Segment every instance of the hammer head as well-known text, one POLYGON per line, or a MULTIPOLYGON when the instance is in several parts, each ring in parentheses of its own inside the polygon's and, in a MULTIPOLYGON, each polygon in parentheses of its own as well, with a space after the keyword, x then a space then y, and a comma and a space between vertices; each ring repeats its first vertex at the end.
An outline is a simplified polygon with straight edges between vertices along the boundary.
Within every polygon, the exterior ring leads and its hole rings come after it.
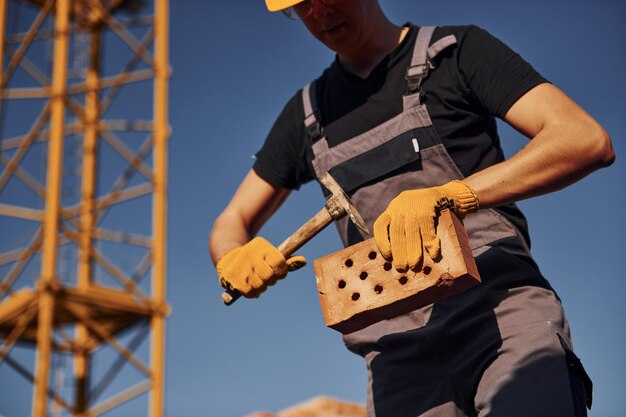
POLYGON ((320 179, 320 182, 330 191, 332 195, 327 203, 327 207, 333 219, 338 220, 346 214, 356 226, 365 233, 369 235, 369 231, 364 221, 347 195, 340 186, 327 171, 320 179))

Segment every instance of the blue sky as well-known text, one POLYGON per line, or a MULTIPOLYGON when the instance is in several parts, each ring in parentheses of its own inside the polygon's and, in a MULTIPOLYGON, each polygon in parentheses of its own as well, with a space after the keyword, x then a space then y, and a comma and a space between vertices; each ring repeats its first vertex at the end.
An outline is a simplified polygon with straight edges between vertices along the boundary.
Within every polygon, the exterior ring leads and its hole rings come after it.
MULTIPOLYGON (((167 384, 166 411, 169 416, 239 417, 258 410, 277 411, 319 395, 327 395, 350 401, 365 402, 366 373, 362 359, 345 350, 339 333, 324 327, 313 274, 312 260, 342 247, 333 227, 326 229, 299 252, 309 259, 309 266, 297 271, 255 300, 242 300, 227 308, 220 301, 221 290, 207 250, 207 238, 213 222, 251 166, 253 154, 259 149, 276 116, 294 92, 320 73, 331 61, 334 55, 312 38, 300 23, 266 11, 262 1, 230 2, 180 0, 171 2, 171 48, 170 119, 172 127, 170 146, 168 249, 168 298, 173 310, 167 326, 167 384)), ((611 135, 618 159, 615 164, 562 191, 519 203, 530 221, 534 257, 561 297, 571 325, 576 351, 594 382, 594 405, 590 417, 614 417, 623 416, 626 366, 623 346, 626 340, 623 272, 626 268, 626 222, 623 215, 626 168, 624 161, 626 127, 624 108, 626 53, 626 3, 620 0, 584 1, 436 1, 382 0, 383 9, 398 25, 410 21, 419 25, 478 24, 505 42, 597 119, 611 135)), ((259 233, 277 245, 320 209, 324 201, 316 184, 308 184, 293 195, 259 233)), ((509 157, 528 140, 504 124, 500 124, 501 141, 509 157)), ((0 371, 0 386, 7 387, 0 371)))

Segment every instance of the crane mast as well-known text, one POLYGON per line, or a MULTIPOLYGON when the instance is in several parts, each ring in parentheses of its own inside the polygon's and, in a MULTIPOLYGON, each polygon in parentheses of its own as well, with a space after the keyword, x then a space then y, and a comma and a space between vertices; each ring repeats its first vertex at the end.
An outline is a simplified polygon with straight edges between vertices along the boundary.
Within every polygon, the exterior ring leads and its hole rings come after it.
MULTIPOLYGON (((32 384, 31 397, 25 400, 33 417, 54 415, 96 416, 118 407, 137 407, 135 399, 145 399, 142 413, 154 417, 163 416, 165 351, 165 320, 170 311, 166 301, 166 218, 169 60, 168 55, 168 0, 43 0, 21 1, 0 0, 0 383, 10 391, 14 379, 21 378, 32 384), (64 169, 80 171, 80 194, 63 198, 64 169), (52 377, 54 354, 69 359, 55 362, 73 368, 60 374, 71 381, 66 388, 52 377), (75 166, 66 161, 69 140, 81 150, 75 166), (76 265, 60 267, 61 248, 76 265), (72 62, 85 65, 80 77, 72 76, 72 62), (34 351, 32 363, 25 363, 19 349, 34 351), (52 51, 51 59, 45 60, 45 50, 52 51)), ((0 409, 0 414, 9 417, 15 408, 0 409)), ((25 401, 16 390, 15 401, 25 401)))

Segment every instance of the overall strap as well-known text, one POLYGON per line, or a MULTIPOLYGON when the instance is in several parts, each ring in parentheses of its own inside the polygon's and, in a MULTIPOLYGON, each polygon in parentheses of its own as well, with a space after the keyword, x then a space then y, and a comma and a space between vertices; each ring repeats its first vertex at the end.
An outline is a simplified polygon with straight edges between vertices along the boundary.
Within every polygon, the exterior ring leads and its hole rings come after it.
POLYGON ((302 101, 304 112, 304 121, 305 127, 310 143, 314 143, 321 135, 321 125, 319 121, 319 110, 317 105, 315 85, 315 80, 303 87, 302 96, 302 101))
POLYGON ((406 75, 408 94, 414 94, 420 91, 423 81, 427 77, 430 70, 434 69, 433 59, 443 50, 452 45, 457 43, 455 35, 449 35, 430 45, 431 39, 435 29, 435 26, 426 26, 420 28, 414 46, 411 62, 406 75))

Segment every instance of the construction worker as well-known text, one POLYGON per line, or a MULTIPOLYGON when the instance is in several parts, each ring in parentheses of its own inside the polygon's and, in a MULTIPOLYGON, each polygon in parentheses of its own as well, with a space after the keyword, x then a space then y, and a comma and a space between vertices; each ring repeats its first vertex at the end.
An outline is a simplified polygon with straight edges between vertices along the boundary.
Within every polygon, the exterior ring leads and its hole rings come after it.
MULTIPOLYGON (((287 274, 289 267, 303 263, 300 257, 285 258, 271 243, 255 234, 295 188, 329 171, 347 192, 372 231, 380 252, 399 271, 420 267, 425 251, 435 259, 441 249, 435 233, 438 211, 446 206, 463 219, 482 280, 480 286, 415 311, 343 336, 348 349, 365 357, 369 376, 367 402, 368 416, 551 416, 583 416, 591 402, 591 382, 573 352, 568 325, 559 299, 532 259, 527 224, 514 202, 560 189, 613 162, 614 155, 608 135, 597 122, 502 42, 476 26, 437 27, 397 26, 387 18, 376 0, 266 0, 268 9, 299 18, 313 36, 337 54, 333 63, 316 79, 294 95, 275 122, 252 167, 222 214, 216 219, 210 238, 210 251, 222 284, 253 298, 287 274), (500 118, 533 140, 508 160, 503 159, 494 117, 500 118)), ((366 237, 346 220, 337 224, 344 245, 351 245, 366 237)))

